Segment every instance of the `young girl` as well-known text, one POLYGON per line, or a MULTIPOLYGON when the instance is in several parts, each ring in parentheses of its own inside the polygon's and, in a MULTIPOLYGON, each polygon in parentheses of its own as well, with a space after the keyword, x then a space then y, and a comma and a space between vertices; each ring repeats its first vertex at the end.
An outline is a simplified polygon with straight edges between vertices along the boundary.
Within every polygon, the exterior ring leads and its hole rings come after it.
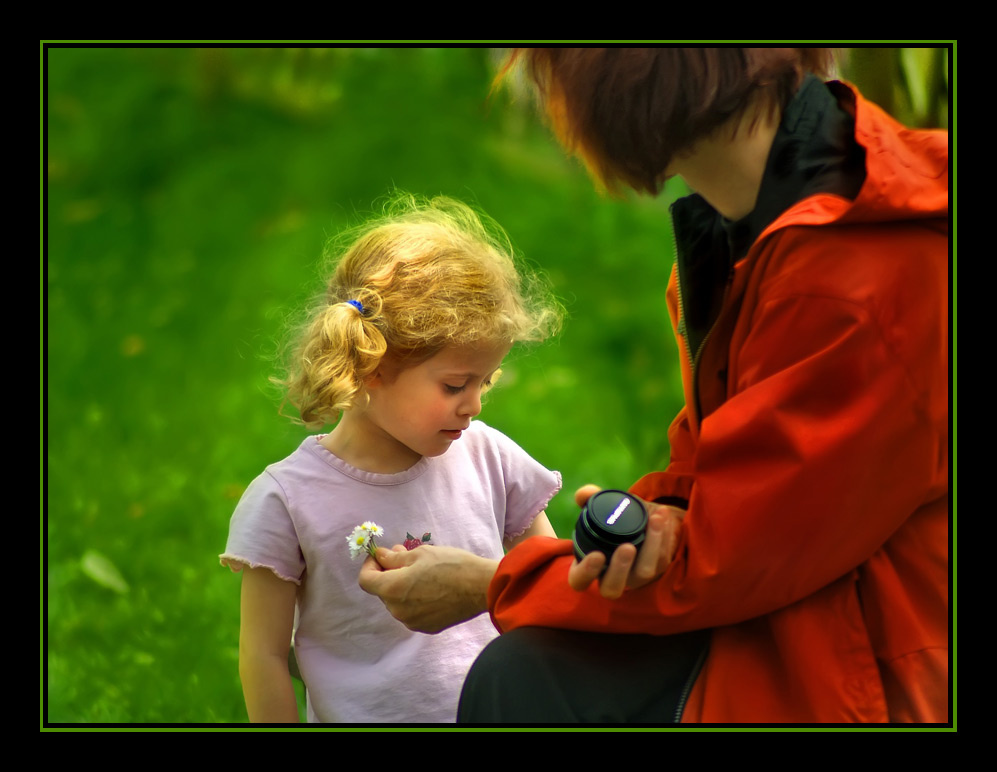
POLYGON ((356 584, 361 561, 352 561, 348 538, 356 526, 371 520, 383 529, 380 546, 403 543, 411 536, 434 545, 455 546, 489 558, 500 559, 507 548, 533 535, 555 535, 543 510, 562 484, 559 473, 546 470, 503 434, 474 419, 513 342, 542 340, 557 328, 559 312, 538 285, 519 276, 503 232, 457 201, 439 198, 423 203, 401 196, 383 216, 359 228, 335 268, 323 302, 310 321, 282 384, 305 424, 313 429, 336 423, 330 434, 309 437, 286 459, 268 467, 248 488, 234 512, 222 564, 243 572, 239 668, 251 722, 295 722, 299 719, 287 661, 293 626, 296 659, 307 690, 309 722, 452 722, 466 670, 495 632, 486 614, 432 636, 409 631, 356 584))

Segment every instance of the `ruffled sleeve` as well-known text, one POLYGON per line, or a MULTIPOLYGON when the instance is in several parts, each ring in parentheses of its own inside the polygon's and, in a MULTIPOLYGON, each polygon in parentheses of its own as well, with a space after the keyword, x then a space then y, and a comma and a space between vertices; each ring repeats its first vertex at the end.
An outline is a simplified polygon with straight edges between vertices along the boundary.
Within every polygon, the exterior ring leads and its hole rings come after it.
POLYGON ((545 510, 550 501, 562 488, 562 479, 559 472, 550 470, 534 459, 515 442, 500 432, 488 427, 489 438, 497 448, 501 463, 505 487, 506 503, 505 524, 503 537, 508 540, 515 539, 528 529, 538 514, 545 510))
POLYGON ((269 568, 279 578, 299 584, 304 573, 305 563, 294 524, 288 509, 286 497, 280 485, 268 472, 264 472, 251 483, 240 500, 231 518, 229 534, 225 550, 219 557, 221 564, 238 573, 244 566, 269 568))

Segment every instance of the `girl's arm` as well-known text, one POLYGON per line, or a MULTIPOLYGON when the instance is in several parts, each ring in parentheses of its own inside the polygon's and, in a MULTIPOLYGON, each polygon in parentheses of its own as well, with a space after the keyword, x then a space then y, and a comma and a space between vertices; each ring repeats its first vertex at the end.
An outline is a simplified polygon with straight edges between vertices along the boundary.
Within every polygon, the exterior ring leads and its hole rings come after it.
POLYGON ((530 526, 520 535, 512 539, 506 538, 503 545, 506 550, 510 549, 529 538, 535 536, 545 536, 553 538, 557 538, 555 531, 550 523, 545 511, 541 511, 535 518, 530 526))
POLYGON ((294 583, 280 579, 270 569, 245 567, 242 572, 240 646, 239 668, 249 719, 255 723, 299 723, 297 702, 288 668, 288 656, 292 631, 297 587, 294 583))

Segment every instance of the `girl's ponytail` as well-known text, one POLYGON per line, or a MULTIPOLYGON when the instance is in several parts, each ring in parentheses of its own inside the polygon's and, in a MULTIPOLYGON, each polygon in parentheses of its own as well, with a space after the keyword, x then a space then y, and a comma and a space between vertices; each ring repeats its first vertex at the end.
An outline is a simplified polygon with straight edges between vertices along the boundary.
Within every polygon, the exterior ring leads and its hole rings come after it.
POLYGON ((347 300, 329 302, 314 315, 290 364, 290 372, 286 380, 280 382, 286 389, 286 400, 297 408, 302 422, 309 428, 320 428, 327 424, 335 423, 342 411, 355 405, 363 395, 365 382, 377 369, 387 349, 385 338, 378 325, 381 314, 381 302, 374 292, 364 291, 347 300))

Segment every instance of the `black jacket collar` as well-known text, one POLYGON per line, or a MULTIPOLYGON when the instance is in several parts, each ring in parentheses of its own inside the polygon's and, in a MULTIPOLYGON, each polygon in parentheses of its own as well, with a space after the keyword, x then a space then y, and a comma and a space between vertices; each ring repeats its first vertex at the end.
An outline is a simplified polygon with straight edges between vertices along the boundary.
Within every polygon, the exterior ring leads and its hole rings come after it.
POLYGON ((671 208, 677 251, 683 330, 693 356, 719 313, 726 283, 735 262, 744 256, 766 227, 797 202, 818 192, 831 193, 854 199, 865 178, 864 151, 854 140, 854 121, 851 115, 840 107, 828 86, 811 74, 805 78, 799 90, 785 110, 770 151, 755 208, 744 218, 732 222, 724 218, 697 194, 676 201, 671 208))

